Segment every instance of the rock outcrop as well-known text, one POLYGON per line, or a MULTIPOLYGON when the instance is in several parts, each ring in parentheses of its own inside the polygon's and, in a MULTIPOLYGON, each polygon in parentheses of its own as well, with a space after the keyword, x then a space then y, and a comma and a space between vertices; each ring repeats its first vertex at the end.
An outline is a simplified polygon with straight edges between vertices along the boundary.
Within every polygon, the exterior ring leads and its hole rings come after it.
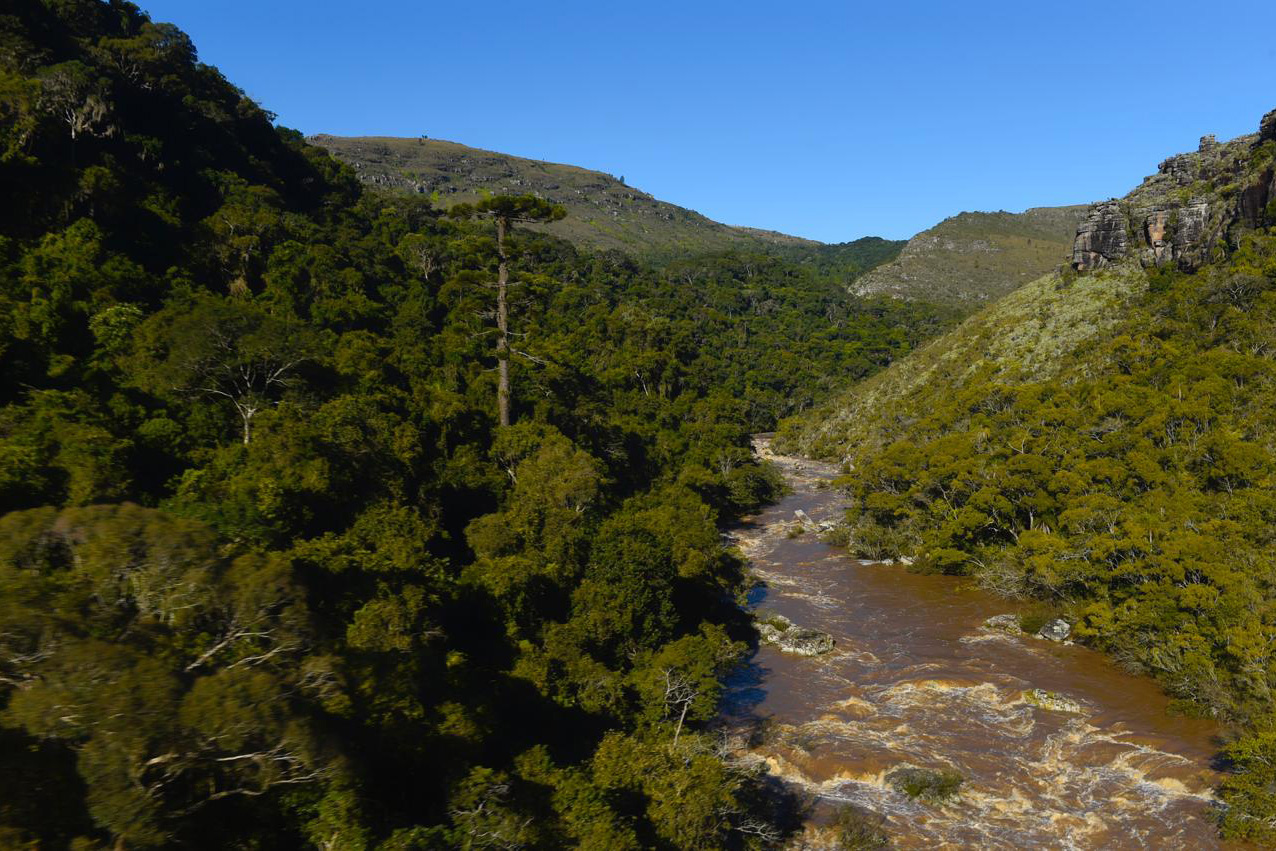
POLYGON ((1079 702, 1065 695, 1041 689, 1031 689, 1023 693, 1023 697, 1026 702, 1044 709, 1068 713, 1083 714, 1083 708, 1079 702))
POLYGON ((1276 109, 1273 110, 1264 115, 1260 122, 1259 137, 1260 142, 1272 140, 1276 140, 1276 109))
POLYGON ((1095 203, 1078 229, 1073 243, 1072 268, 1086 272, 1135 260, 1145 267, 1171 265, 1190 272, 1208 261, 1218 245, 1236 243, 1240 231, 1276 221, 1276 178, 1267 155, 1257 149, 1276 138, 1276 109, 1262 118, 1259 133, 1220 143, 1211 134, 1201 138, 1197 151, 1169 157, 1159 165, 1158 172, 1124 198, 1095 203))
POLYGON ((1123 258, 1128 253, 1127 218, 1116 201, 1096 205, 1091 210, 1086 219, 1078 228, 1073 250, 1073 266, 1080 270, 1100 268, 1123 258))
POLYGON ((834 646, 834 639, 826 633, 817 630, 795 626, 788 618, 781 615, 769 614, 758 618, 757 628, 762 641, 778 647, 781 651, 806 656, 817 656, 831 651, 834 646))
POLYGON ((1060 618, 1057 618, 1047 623, 1037 632, 1037 636, 1041 638, 1053 641, 1060 642, 1066 641, 1069 637, 1071 632, 1071 625, 1066 621, 1060 618))
POLYGON ((1023 631, 1020 626, 1019 618, 1016 614, 1007 613, 990 617, 984 621, 983 627, 988 630, 1010 634, 1019 634, 1023 631))

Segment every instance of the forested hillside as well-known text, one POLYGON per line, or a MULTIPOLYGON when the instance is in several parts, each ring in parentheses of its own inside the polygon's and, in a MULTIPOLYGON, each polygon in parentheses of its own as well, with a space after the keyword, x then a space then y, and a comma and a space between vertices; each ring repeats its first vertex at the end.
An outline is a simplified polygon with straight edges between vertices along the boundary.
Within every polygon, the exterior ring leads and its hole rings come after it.
POLYGON ((751 456, 749 434, 805 407, 837 381, 870 375, 944 327, 943 313, 925 305, 853 298, 821 265, 741 252, 686 258, 656 269, 621 253, 594 253, 528 229, 519 219, 560 215, 541 199, 508 199, 447 218, 426 197, 370 193, 350 169, 286 128, 198 57, 188 37, 120 0, 19 0, 0 17, 0 512, 0 846, 51 848, 204 848, 755 847, 782 829, 784 817, 755 774, 722 761, 702 724, 714 714, 720 678, 754 635, 735 604, 742 564, 721 546, 718 523, 773 496, 778 478, 751 456), (511 426, 498 426, 497 366, 508 362, 511 426))
POLYGON ((1127 199, 1096 205, 1077 238, 1074 269, 1045 277, 1002 300, 830 405, 785 426, 787 444, 845 461, 853 503, 846 532, 852 548, 870 557, 913 556, 919 569, 965 574, 1007 595, 1041 600, 1041 617, 1062 615, 1074 625, 1074 637, 1111 653, 1128 668, 1156 676, 1184 712, 1205 714, 1230 722, 1242 735, 1224 750, 1233 772, 1222 786, 1224 834, 1276 842, 1276 559, 1276 140, 1276 111, 1263 119, 1260 133, 1220 146, 1207 137, 1199 152, 1172 158, 1127 199))

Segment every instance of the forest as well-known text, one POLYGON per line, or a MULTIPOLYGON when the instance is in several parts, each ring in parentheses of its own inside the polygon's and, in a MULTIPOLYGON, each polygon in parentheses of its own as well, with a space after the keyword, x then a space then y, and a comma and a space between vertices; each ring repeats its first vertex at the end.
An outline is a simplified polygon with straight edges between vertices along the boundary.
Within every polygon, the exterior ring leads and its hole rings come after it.
MULTIPOLYGON (((189 37, 121 0, 17 0, 0 13, 0 649, 0 846, 18 848, 238 848, 405 849, 513 847, 762 848, 786 829, 786 803, 758 774, 725 761, 710 730, 723 675, 756 639, 738 604, 744 565, 721 541, 721 525, 778 494, 782 481, 750 452, 750 435, 808 407, 836 384, 870 375, 953 323, 949 310, 847 294, 847 280, 881 258, 826 251, 814 258, 733 252, 649 264, 616 252, 588 252, 523 226, 562 214, 543 199, 496 197, 450 212, 417 197, 377 194, 199 59, 189 37)), ((1244 516, 1203 519, 1270 476, 1252 440, 1201 435, 1169 475, 1200 485, 1202 523, 1223 523, 1258 564, 1269 558, 1244 516), (1199 472, 1203 451, 1231 460, 1224 477, 1199 472)), ((1219 375, 1192 377, 1255 419, 1261 383, 1241 385, 1253 355, 1219 352, 1219 375)), ((1230 650, 1243 710, 1258 705, 1266 681, 1248 674, 1265 644, 1230 650)), ((1210 682, 1202 665, 1218 657, 1190 646, 1180 656, 1193 691, 1210 682)), ((1116 603, 1106 615, 1133 636, 1147 617, 1173 617, 1116 603)), ((1209 605, 1223 575, 1189 584, 1181 605, 1209 605)), ((1223 586, 1238 625, 1266 615, 1223 586)), ((1158 357, 1147 339, 1127 344, 1130 359, 1158 357)), ((1032 580, 1069 588, 1089 580, 1080 574, 1032 580)))

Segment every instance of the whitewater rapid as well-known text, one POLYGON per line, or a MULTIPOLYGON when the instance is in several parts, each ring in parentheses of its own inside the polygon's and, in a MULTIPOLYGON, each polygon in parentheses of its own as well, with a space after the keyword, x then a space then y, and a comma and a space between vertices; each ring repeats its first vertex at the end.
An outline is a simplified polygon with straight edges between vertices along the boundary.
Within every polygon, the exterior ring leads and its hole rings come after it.
POLYGON ((764 438, 757 447, 784 471, 793 492, 730 533, 758 580, 750 604, 834 636, 835 650, 817 658, 789 655, 765 644, 731 680, 723 718, 730 729, 754 733, 736 737, 738 758, 756 763, 813 799, 812 822, 827 820, 840 804, 853 804, 884 816, 896 848, 1217 849, 1211 762, 1222 733, 1215 723, 1167 714, 1167 699, 1150 679, 1125 673, 1095 651, 984 627, 987 617, 1014 611, 1014 606, 960 578, 911 574, 901 566, 857 561, 809 531, 795 535, 795 511, 803 511, 816 523, 840 520, 846 499, 827 484, 837 473, 831 466, 771 454, 764 438), (958 796, 943 805, 911 800, 885 779, 895 768, 910 767, 958 771, 965 779, 958 796))

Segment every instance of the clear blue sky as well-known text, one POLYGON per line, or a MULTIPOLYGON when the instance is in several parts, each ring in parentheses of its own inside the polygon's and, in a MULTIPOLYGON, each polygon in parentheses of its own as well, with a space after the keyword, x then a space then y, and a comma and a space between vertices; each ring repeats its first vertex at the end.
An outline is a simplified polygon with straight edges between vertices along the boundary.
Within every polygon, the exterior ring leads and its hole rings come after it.
POLYGON ((630 184, 728 223, 770 228, 829 242, 872 234, 902 239, 956 212, 1087 202, 1126 193, 1166 155, 1193 148, 1205 132, 1224 138, 1255 131, 1260 115, 1276 106, 1276 4, 1273 0, 1005 3, 921 2, 587 2, 247 0, 138 0, 155 20, 174 22, 191 34, 204 61, 215 65, 286 124, 311 134, 430 136, 533 158, 570 163, 625 176, 630 184))

